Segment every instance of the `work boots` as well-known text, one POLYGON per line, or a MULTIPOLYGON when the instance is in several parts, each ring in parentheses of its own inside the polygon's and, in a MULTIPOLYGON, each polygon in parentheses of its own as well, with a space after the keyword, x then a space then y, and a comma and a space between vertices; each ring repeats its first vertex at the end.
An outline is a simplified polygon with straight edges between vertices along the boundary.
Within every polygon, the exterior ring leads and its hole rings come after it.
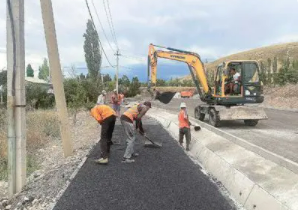
POLYGON ((101 164, 108 164, 108 158, 103 159, 105 158, 101 158, 97 160, 95 160, 96 163, 101 164))
POLYGON ((190 151, 189 146, 189 144, 187 144, 186 147, 186 151, 190 151))

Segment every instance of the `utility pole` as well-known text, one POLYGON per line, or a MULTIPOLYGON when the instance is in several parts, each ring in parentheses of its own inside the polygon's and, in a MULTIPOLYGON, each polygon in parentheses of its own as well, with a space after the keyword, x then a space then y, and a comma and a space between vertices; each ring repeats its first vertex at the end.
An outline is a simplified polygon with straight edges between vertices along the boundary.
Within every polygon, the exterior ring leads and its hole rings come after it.
POLYGON ((73 147, 71 139, 71 135, 69 127, 68 116, 65 97, 63 82, 63 78, 61 68, 58 49, 55 26, 53 14, 52 4, 51 0, 40 0, 41 4, 42 15, 44 27, 46 41, 49 60, 49 63, 54 90, 56 105, 60 123, 60 127, 63 149, 65 157, 72 155, 73 151, 73 147))
MULTIPOLYGON (((4 87, 3 89, 3 84, 0 84, 0 104, 1 106, 4 102, 3 101, 3 93, 4 87)), ((1 74, 3 72, 3 68, 0 72, 1 74)))
POLYGON ((7 20, 6 24, 7 30, 7 103, 8 125, 8 181, 9 185, 8 190, 10 199, 15 193, 20 192, 26 183, 26 128, 25 109, 26 105, 25 94, 25 62, 24 29, 24 0, 7 0, 7 20))
POLYGON ((117 51, 115 55, 117 60, 115 61, 117 62, 116 67, 116 85, 117 95, 118 93, 118 79, 119 65, 119 56, 121 56, 121 53, 120 55, 118 48, 117 51))

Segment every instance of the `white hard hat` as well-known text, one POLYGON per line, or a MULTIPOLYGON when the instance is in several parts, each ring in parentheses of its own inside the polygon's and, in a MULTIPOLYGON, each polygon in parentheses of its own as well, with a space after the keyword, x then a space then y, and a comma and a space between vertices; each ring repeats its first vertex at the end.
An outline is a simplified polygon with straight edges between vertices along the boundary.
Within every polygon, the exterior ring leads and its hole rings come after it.
POLYGON ((183 102, 180 104, 180 108, 186 108, 187 107, 185 102, 183 102))
POLYGON ((106 91, 104 90, 102 90, 102 94, 106 94, 106 91))
POLYGON ((117 89, 112 90, 115 92, 117 92, 117 89))

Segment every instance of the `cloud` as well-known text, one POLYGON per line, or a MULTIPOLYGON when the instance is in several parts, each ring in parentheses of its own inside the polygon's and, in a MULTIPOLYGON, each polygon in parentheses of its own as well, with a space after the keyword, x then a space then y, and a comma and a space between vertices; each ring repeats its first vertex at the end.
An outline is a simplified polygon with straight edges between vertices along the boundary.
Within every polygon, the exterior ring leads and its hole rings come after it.
MULTIPOLYGON (((231 0, 215 0, 211 1, 201 0, 141 0, 115 0, 109 2, 112 15, 113 23, 120 50, 124 56, 120 58, 120 65, 140 69, 145 69, 149 42, 180 49, 191 50, 199 53, 203 59, 214 59, 235 52, 267 45, 298 40, 298 19, 297 2, 292 0, 253 0, 249 1, 231 0)), ((85 61, 83 49, 84 40, 83 36, 89 16, 84 0, 52 0, 60 57, 63 66, 69 66, 73 64, 84 66, 85 61)), ((41 16, 40 1, 32 0, 25 0, 25 30, 26 64, 31 62, 35 69, 42 63, 43 58, 47 56, 43 25, 41 16)), ((117 61, 114 55, 116 47, 112 38, 104 7, 103 1, 93 0, 108 39, 106 39, 98 21, 91 0, 88 1, 102 42, 106 53, 113 66, 117 61), (112 46, 113 50, 110 49, 109 42, 112 46)), ((6 66, 6 8, 5 4, 0 4, 0 49, 0 66, 6 66)), ((143 70, 138 72, 123 68, 120 72, 129 74, 133 72, 143 78, 143 70)), ((179 64, 168 61, 159 60, 162 69, 163 64, 173 66, 179 64)), ((103 66, 107 66, 108 62, 103 57, 103 66)), ((114 72, 113 69, 107 71, 114 72)))

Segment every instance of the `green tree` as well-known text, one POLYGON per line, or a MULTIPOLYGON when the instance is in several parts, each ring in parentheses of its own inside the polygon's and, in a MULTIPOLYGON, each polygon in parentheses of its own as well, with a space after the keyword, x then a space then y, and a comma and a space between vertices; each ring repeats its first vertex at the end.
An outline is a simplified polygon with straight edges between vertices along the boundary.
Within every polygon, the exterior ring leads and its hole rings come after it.
POLYGON ((86 91, 81 82, 74 78, 70 78, 72 79, 66 79, 64 82, 64 88, 66 97, 66 101, 69 108, 70 108, 73 115, 73 122, 75 125, 76 121, 76 118, 78 110, 83 107, 86 103, 86 95, 87 95, 86 91))
POLYGON ((7 82, 7 71, 3 71, 1 72, 0 73, 0 85, 2 85, 6 86, 7 82))
POLYGON ((42 65, 42 66, 39 67, 39 71, 38 78, 41 79, 46 80, 50 79, 49 68, 48 62, 46 58, 45 57, 42 65))
POLYGON ((82 73, 78 76, 78 77, 80 81, 86 79, 85 75, 82 73))
POLYGON ((94 28, 91 20, 88 20, 87 25, 86 34, 85 32, 83 36, 85 39, 84 44, 85 60, 87 64, 88 70, 88 76, 94 81, 98 81, 100 73, 101 58, 101 54, 99 46, 99 37, 97 32, 94 28))
POLYGON ((112 80, 109 74, 107 74, 103 76, 103 81, 104 83, 112 81, 112 80))
POLYGON ((157 86, 164 87, 162 86, 167 86, 167 84, 165 80, 161 79, 157 79, 157 86))
POLYGON ((26 70, 26 76, 29 77, 34 77, 34 71, 31 65, 32 64, 28 64, 26 70))
POLYGON ((54 106, 55 102, 54 95, 52 94, 48 94, 47 92, 49 88, 49 86, 47 85, 32 83, 28 83, 26 86, 26 103, 30 108, 37 109, 41 108, 44 109, 51 108, 54 106))
POLYGON ((138 79, 138 77, 134 77, 133 76, 132 81, 130 85, 128 93, 127 92, 127 97, 133 97, 137 95, 138 94, 140 94, 140 90, 139 89, 141 85, 138 79))
POLYGON ((125 87, 129 87, 130 86, 130 82, 129 78, 125 75, 123 75, 122 78, 120 78, 119 84, 125 87))
POLYGON ((288 58, 284 60, 283 59, 282 66, 277 74, 275 74, 274 80, 275 84, 277 84, 281 86, 285 85, 288 83, 298 84, 298 60, 295 60, 291 62, 289 58, 288 58))

